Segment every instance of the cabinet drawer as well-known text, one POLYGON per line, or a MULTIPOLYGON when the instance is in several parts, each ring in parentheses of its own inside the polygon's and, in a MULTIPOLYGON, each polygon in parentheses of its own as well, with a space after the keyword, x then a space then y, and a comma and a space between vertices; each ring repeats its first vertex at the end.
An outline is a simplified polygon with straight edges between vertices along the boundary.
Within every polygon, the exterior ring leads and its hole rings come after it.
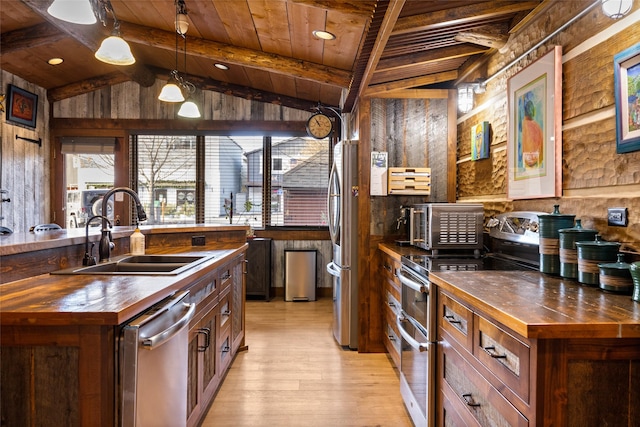
POLYGON ((443 402, 448 399, 451 406, 450 411, 456 411, 459 418, 467 425, 473 425, 473 423, 464 422, 465 418, 473 417, 479 426, 500 426, 525 427, 529 425, 528 420, 495 388, 483 377, 452 347, 445 344, 441 346, 442 352, 441 390, 443 402))
POLYGON ((443 293, 439 293, 438 298, 438 310, 439 324, 442 329, 448 332, 451 337, 456 341, 465 349, 472 353, 473 327, 473 313, 467 308, 443 293))
POLYGON ((219 274, 219 283, 220 293, 230 288, 232 281, 232 269, 230 265, 226 265, 220 269, 219 274))
POLYGON ((400 350, 401 346, 400 337, 397 331, 393 328, 391 324, 386 324, 386 335, 383 342, 396 368, 400 368, 400 350))
POLYGON ((224 373, 229 366, 232 359, 231 342, 231 337, 230 330, 226 330, 228 331, 222 333, 218 342, 218 357, 220 369, 221 376, 224 377, 224 373))
POLYGON ((529 403, 530 367, 530 350, 529 346, 502 329, 498 326, 479 315, 474 315, 474 332, 475 340, 474 355, 480 362, 502 382, 518 395, 525 403, 529 403))

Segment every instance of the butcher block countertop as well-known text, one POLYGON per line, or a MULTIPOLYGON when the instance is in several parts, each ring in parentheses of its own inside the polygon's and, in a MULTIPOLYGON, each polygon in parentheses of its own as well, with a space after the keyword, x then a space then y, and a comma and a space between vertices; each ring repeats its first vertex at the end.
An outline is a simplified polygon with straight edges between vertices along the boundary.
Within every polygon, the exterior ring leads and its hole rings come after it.
POLYGON ((171 253, 199 255, 213 255, 215 257, 180 274, 171 276, 154 275, 145 276, 123 275, 57 275, 45 274, 0 285, 0 325, 22 325, 26 326, 41 325, 119 325, 175 292, 187 286, 207 274, 211 269, 228 261, 231 257, 244 249, 245 244, 235 244, 219 250, 199 251, 190 252, 176 251, 171 253))
POLYGON ((514 271, 438 271, 430 274, 431 281, 456 298, 468 304, 478 314, 491 317, 524 337, 532 339, 579 338, 640 338, 640 303, 634 302, 629 295, 620 295, 604 292, 595 287, 584 286, 575 281, 566 280, 536 272, 514 271))

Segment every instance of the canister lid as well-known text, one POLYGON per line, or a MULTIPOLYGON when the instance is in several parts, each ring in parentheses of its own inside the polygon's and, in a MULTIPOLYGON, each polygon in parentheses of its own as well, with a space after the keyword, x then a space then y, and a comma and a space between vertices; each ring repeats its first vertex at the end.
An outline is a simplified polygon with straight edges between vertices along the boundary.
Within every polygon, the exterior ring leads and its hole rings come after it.
POLYGON ((586 234, 592 234, 597 233, 597 230, 593 229, 587 229, 583 228, 581 223, 581 219, 576 219, 575 222, 575 226, 571 228, 566 228, 558 230, 559 233, 565 233, 586 234))
POLYGON ((625 262, 624 261, 624 254, 618 252, 617 257, 617 262, 613 263, 608 263, 598 264, 598 267, 603 269, 616 270, 629 270, 631 265, 625 262))
POLYGON ((559 210, 559 205, 554 205, 554 210, 552 213, 548 214, 540 214, 537 216, 541 219, 569 219, 573 220, 574 217, 575 219, 575 215, 567 214, 561 214, 559 210))
POLYGON ((584 247, 605 248, 611 248, 615 247, 617 249, 622 245, 617 242, 610 242, 602 240, 599 234, 595 236, 595 240, 591 241, 581 241, 575 242, 576 246, 584 247))

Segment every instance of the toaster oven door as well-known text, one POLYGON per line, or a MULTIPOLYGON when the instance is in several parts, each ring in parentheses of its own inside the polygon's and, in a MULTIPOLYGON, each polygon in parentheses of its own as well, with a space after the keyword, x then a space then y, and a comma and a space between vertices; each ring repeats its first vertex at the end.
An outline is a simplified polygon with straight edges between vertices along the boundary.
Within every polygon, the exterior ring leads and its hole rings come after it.
POLYGON ((427 221, 428 215, 428 207, 425 205, 414 205, 410 211, 410 243, 411 245, 425 249, 429 249, 427 238, 428 238, 428 225, 427 221))

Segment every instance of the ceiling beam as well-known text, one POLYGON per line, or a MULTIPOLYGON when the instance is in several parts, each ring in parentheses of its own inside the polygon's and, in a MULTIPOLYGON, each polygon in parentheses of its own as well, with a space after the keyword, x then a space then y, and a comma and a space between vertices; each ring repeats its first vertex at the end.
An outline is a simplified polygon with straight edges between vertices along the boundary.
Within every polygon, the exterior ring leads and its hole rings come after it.
POLYGON ((354 96, 358 98, 363 95, 372 80, 374 72, 379 62, 394 27, 406 0, 391 0, 383 18, 372 50, 365 68, 362 79, 358 88, 351 88, 352 93, 349 97, 354 96))
POLYGON ((430 63, 440 62, 448 59, 452 59, 480 54, 486 52, 487 48, 467 45, 461 45, 450 47, 430 50, 409 55, 380 60, 375 71, 376 73, 407 68, 430 63))
POLYGON ((380 94, 385 92, 398 90, 415 88, 423 86, 455 80, 458 75, 458 71, 456 70, 445 72, 401 80, 389 83, 374 85, 367 88, 362 94, 362 96, 371 97, 375 97, 380 94))
POLYGON ((98 90, 108 86, 114 85, 130 81, 129 77, 119 72, 115 72, 92 78, 85 79, 81 81, 50 89, 47 92, 47 98, 49 102, 55 102, 98 90))
POLYGON ((1 34, 0 41, 0 51, 3 55, 27 48, 32 48, 47 44, 54 43, 62 39, 68 38, 68 36, 55 27, 48 23, 42 23, 30 27, 19 29, 1 34))
MULTIPOLYGON (((195 37, 187 37, 188 46, 187 54, 191 56, 198 56, 214 61, 257 69, 299 79, 322 83, 343 88, 348 87, 351 80, 351 72, 310 62, 282 56, 251 49, 239 47, 195 37)), ((121 22, 121 29, 127 40, 131 42, 147 45, 171 51, 175 51, 175 32, 121 22)))
POLYGON ((425 14, 415 15, 402 18, 398 20, 393 32, 393 36, 401 34, 410 33, 455 25, 508 15, 521 11, 529 11, 539 5, 541 1, 535 1, 497 2, 487 2, 430 12, 425 14))
MULTIPOLYGON (((24 4, 35 12, 52 25, 62 32, 73 38, 93 52, 97 50, 103 38, 107 36, 110 31, 102 31, 102 25, 96 25, 90 26, 70 24, 54 18, 47 13, 46 9, 50 2, 38 0, 19 0, 24 4)), ((155 76, 142 64, 137 62, 132 65, 118 67, 118 71, 126 75, 132 80, 144 87, 148 87, 154 84, 155 80, 155 76)))

